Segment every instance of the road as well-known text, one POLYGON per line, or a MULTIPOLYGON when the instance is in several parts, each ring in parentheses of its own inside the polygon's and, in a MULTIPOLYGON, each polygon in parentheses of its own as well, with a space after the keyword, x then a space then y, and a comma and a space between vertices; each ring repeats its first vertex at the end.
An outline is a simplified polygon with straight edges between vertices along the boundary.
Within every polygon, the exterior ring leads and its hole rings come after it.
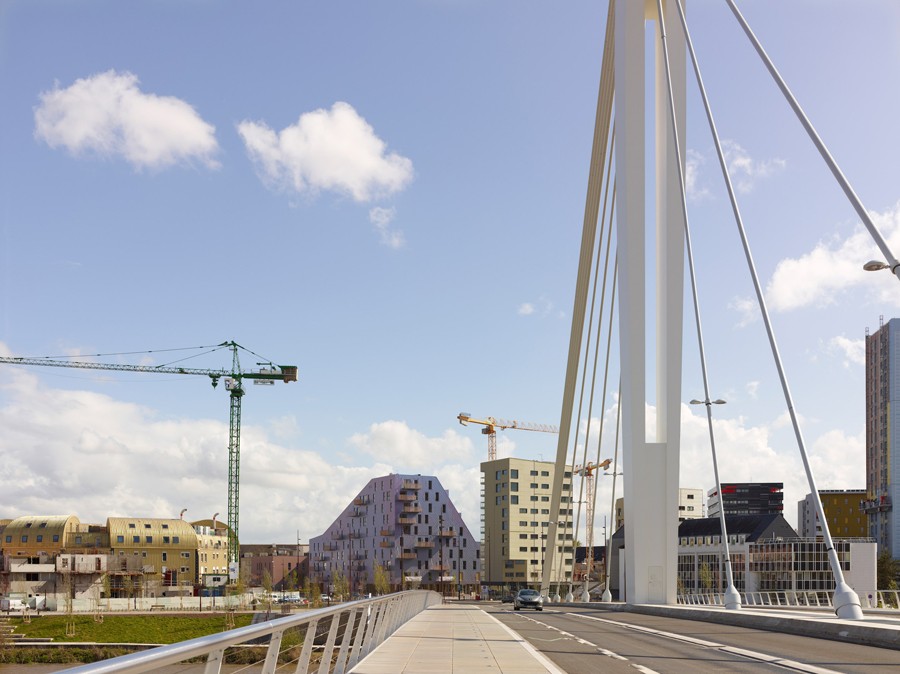
POLYGON ((726 672, 748 673, 799 671, 814 674, 900 672, 900 651, 703 622, 585 608, 564 611, 548 608, 541 611, 516 612, 508 605, 485 608, 569 674, 594 674, 599 671, 612 674, 633 674, 636 669, 647 674, 721 673, 726 672))

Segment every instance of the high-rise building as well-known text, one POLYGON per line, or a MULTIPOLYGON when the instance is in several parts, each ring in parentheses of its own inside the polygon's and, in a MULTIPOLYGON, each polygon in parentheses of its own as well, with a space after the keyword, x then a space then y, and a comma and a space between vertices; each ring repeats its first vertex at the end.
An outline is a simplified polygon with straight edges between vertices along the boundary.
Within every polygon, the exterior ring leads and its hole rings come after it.
MULTIPOLYGON (((689 519, 698 519, 704 517, 702 501, 703 497, 703 493, 702 489, 696 488, 679 488, 678 515, 678 519, 679 523, 689 519)), ((615 502, 615 526, 613 532, 625 525, 624 498, 619 497, 615 502)))
POLYGON ((714 487, 708 491, 708 517, 719 517, 720 508, 724 508, 725 515, 752 515, 781 514, 783 510, 783 483, 721 483, 721 496, 714 487))
POLYGON ((879 552, 888 551, 895 559, 900 557, 900 519, 893 516, 892 501, 900 499, 900 481, 894 479, 900 470, 900 319, 894 318, 883 324, 873 335, 866 334, 866 495, 864 510, 867 516, 869 535, 876 540, 879 552))
POLYGON ((554 575, 552 582, 568 580, 573 568, 573 541, 574 521, 571 496, 572 474, 571 468, 565 471, 559 512, 551 513, 551 498, 555 467, 554 463, 528 459, 505 458, 481 463, 483 486, 483 548, 485 580, 488 584, 521 586, 538 584, 542 581, 543 563, 550 521, 557 522, 557 539, 555 548, 554 575))
MULTIPOLYGON (((867 519, 861 506, 866 496, 866 490, 820 490, 819 494, 831 536, 843 538, 868 538, 867 519)), ((802 538, 815 538, 823 535, 822 528, 817 515, 812 494, 808 494, 805 499, 798 502, 798 532, 802 538)))
POLYGON ((424 587, 456 593, 458 583, 471 591, 480 580, 481 562, 477 538, 466 525, 447 492, 435 476, 393 474, 371 479, 322 535, 310 539, 310 578, 331 594, 340 579, 345 579, 352 595, 369 591, 376 582, 376 572, 383 572, 392 588, 424 587))

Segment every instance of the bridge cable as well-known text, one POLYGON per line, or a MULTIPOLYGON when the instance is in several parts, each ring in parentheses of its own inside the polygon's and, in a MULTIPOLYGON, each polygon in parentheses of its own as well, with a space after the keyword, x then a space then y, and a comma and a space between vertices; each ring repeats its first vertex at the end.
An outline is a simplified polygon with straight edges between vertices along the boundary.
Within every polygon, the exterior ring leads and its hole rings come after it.
MULTIPOLYGON (((823 526, 823 537, 827 548, 831 548, 828 554, 830 565, 836 584, 834 601, 837 615, 842 618, 859 619, 863 617, 858 596, 846 582, 835 550, 816 484, 810 467, 805 445, 766 304, 731 180, 690 35, 681 1, 676 0, 676 4, 708 121, 737 226, 773 356, 804 467, 818 517, 823 526)), ((727 0, 741 23, 746 24, 731 0, 727 0)))

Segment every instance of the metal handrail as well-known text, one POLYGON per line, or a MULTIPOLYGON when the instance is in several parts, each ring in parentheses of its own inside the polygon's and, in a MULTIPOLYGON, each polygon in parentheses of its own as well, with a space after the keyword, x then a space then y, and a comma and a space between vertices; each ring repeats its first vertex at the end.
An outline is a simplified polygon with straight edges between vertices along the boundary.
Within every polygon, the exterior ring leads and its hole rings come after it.
MULTIPOLYGON (((832 599, 834 594, 829 591, 803 591, 784 590, 780 591, 760 591, 741 593, 743 606, 752 607, 781 607, 802 606, 812 608, 828 608, 833 606, 832 599)), ((859 596, 864 608, 871 608, 900 609, 900 590, 879 590, 872 594, 859 596)), ((722 605, 724 601, 722 593, 712 592, 703 592, 678 595, 677 600, 679 604, 693 605, 722 605)))
POLYGON ((312 654, 315 630, 320 622, 331 619, 319 670, 320 674, 332 671, 336 674, 347 672, 403 624, 430 606, 442 603, 441 595, 432 591, 406 591, 377 598, 345 603, 334 607, 310 610, 300 615, 287 616, 245 627, 155 648, 69 669, 70 674, 140 673, 152 671, 190 659, 206 657, 205 674, 218 674, 225 657, 225 649, 257 640, 268 639, 267 650, 262 669, 263 674, 273 674, 277 665, 282 639, 286 631, 306 627, 302 650, 295 669, 300 674, 307 672, 312 654), (343 634, 338 634, 342 622, 344 626, 343 634), (336 653, 337 659, 331 671, 331 665, 336 653))

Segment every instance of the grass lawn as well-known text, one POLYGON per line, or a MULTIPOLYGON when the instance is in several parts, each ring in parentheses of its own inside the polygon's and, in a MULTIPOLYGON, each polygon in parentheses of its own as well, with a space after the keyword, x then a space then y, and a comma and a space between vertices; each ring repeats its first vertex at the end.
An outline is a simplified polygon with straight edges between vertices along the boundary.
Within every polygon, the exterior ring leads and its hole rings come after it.
MULTIPOLYGON (((15 633, 30 637, 50 637, 56 642, 137 643, 168 644, 224 631, 226 627, 226 618, 224 614, 198 616, 190 615, 105 615, 102 623, 95 622, 93 615, 74 615, 75 633, 73 637, 66 637, 66 625, 67 619, 65 615, 43 615, 32 618, 30 623, 23 623, 20 618, 10 619, 10 625, 15 627, 15 633)), ((237 613, 234 619, 236 628, 249 625, 253 615, 237 613)))

